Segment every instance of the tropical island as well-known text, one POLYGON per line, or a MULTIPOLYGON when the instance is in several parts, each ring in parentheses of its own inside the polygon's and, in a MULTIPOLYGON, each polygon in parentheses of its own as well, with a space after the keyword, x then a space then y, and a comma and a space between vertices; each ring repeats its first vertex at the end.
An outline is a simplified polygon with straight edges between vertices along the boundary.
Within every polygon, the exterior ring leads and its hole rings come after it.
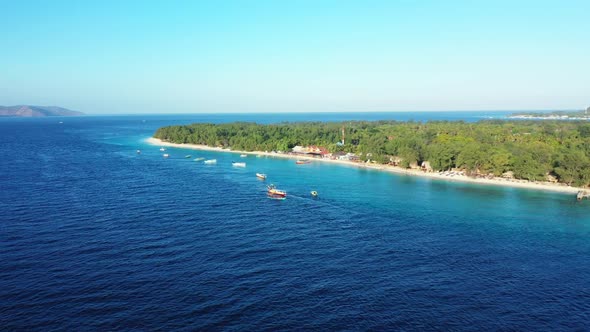
POLYGON ((502 180, 507 181, 551 184, 558 186, 586 188, 590 185, 590 123, 582 121, 517 121, 486 120, 474 123, 439 121, 433 122, 362 121, 281 123, 265 125, 241 122, 220 124, 201 123, 188 125, 162 127, 155 132, 153 144, 161 143, 185 145, 222 150, 243 151, 270 151, 279 155, 304 156, 327 160, 339 160, 376 167, 387 167, 433 174, 502 180))
POLYGON ((60 116, 77 116, 84 115, 84 113, 77 111, 70 110, 65 108, 54 106, 43 106, 21 105, 14 106, 0 106, 0 117, 37 117, 60 116))
POLYGON ((508 116, 508 118, 515 119, 520 119, 543 120, 590 120, 590 106, 586 110, 570 111, 564 111, 542 112, 525 112, 515 113, 508 116))

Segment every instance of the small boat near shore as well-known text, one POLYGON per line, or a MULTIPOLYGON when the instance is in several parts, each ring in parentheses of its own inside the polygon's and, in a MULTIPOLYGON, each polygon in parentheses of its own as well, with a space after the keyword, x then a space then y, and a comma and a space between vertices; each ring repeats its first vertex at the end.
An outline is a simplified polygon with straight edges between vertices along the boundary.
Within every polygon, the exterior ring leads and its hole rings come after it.
POLYGON ((235 167, 246 167, 246 163, 244 162, 233 162, 232 160, 232 166, 235 167))
POLYGON ((216 164, 217 162, 217 160, 215 159, 209 159, 211 160, 206 160, 205 159, 204 164, 216 164))
POLYGON ((165 158, 168 158, 169 156, 169 154, 163 154, 164 159, 165 158))
POLYGON ((185 158, 190 159, 188 158, 192 158, 192 155, 185 155, 185 158))
POLYGON ((246 158, 247 156, 247 154, 241 154, 240 157, 242 158, 246 158))
POLYGON ((163 147, 162 146, 159 150, 163 152, 163 151, 167 150, 163 147))
POLYGON ((265 180, 267 177, 267 175, 262 173, 256 173, 256 177, 262 180, 265 180))
POLYGON ((280 197, 285 197, 287 196, 287 192, 282 190, 277 189, 274 184, 271 184, 267 186, 267 191, 268 195, 280 197))
POLYGON ((312 162, 309 160, 296 160, 296 164, 300 165, 301 164, 308 164, 312 162))

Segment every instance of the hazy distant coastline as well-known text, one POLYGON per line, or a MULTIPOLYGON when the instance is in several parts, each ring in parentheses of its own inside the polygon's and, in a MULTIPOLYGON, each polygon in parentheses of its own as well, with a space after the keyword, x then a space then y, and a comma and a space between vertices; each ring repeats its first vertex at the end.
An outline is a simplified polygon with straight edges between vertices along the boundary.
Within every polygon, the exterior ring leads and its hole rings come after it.
POLYGON ((0 117, 38 117, 61 116, 78 116, 85 115, 83 112, 75 111, 60 107, 54 106, 43 106, 21 105, 17 105, 15 106, 0 106, 0 117))
POLYGON ((544 113, 542 112, 526 112, 514 113, 508 116, 509 119, 515 119, 538 120, 590 120, 590 106, 584 110, 574 111, 556 111, 544 113))

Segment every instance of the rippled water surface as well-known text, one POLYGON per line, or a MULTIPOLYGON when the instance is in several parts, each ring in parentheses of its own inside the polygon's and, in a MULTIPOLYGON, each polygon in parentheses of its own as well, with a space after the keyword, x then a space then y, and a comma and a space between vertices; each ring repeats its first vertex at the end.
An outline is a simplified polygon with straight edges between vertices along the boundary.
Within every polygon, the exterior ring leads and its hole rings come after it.
MULTIPOLYGON (((171 158, 163 159, 160 150, 143 142, 158 126, 199 121, 220 122, 239 120, 266 122, 306 120, 306 114, 279 115, 142 116, 23 119, 0 119, 0 325, 3 330, 194 330, 198 329, 229 330, 584 330, 590 325, 590 202, 577 203, 571 195, 445 182, 316 163, 297 167, 292 160, 175 149, 168 149, 171 158), (270 181, 290 193, 285 201, 269 200, 265 194, 265 183, 255 178, 255 172, 267 173, 270 181), (198 157, 217 158, 217 165, 206 165, 192 160, 198 157), (246 168, 231 168, 232 159, 247 162, 246 168), (319 191, 319 199, 310 198, 310 189, 319 191)), ((341 120, 362 115, 320 114, 309 120, 341 120)), ((368 119, 393 118, 400 115, 369 114, 368 119)), ((460 119, 462 115, 450 114, 447 119, 460 119)))

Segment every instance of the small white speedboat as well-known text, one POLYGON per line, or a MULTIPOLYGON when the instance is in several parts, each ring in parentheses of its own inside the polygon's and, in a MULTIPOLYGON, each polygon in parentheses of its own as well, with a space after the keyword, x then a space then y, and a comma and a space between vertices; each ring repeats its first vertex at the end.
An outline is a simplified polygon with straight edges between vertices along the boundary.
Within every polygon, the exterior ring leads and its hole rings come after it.
POLYGON ((241 154, 240 157, 242 158, 246 158, 247 156, 247 154, 241 154))
POLYGON ((215 159, 209 159, 211 160, 206 160, 205 159, 204 164, 216 164, 217 162, 217 160, 215 159))
POLYGON ((159 150, 163 152, 163 151, 167 150, 163 147, 162 146, 159 150))
POLYGON ((163 154, 164 159, 165 158, 168 158, 169 156, 169 154, 163 154))
POLYGON ((232 166, 237 167, 246 167, 246 163, 244 162, 232 162, 232 166))

